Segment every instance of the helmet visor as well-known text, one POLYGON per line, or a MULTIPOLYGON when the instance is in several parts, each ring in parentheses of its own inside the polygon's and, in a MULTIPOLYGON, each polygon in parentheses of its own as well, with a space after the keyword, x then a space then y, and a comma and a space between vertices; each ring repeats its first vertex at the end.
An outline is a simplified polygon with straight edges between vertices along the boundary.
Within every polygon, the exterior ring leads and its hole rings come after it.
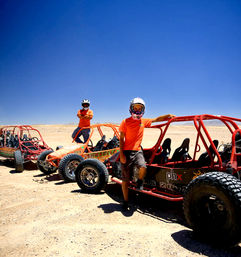
POLYGON ((144 110, 144 106, 142 104, 136 103, 137 104, 133 104, 132 107, 133 112, 139 114, 137 113, 142 113, 144 110))
POLYGON ((89 103, 84 103, 81 105, 85 108, 89 107, 89 103))

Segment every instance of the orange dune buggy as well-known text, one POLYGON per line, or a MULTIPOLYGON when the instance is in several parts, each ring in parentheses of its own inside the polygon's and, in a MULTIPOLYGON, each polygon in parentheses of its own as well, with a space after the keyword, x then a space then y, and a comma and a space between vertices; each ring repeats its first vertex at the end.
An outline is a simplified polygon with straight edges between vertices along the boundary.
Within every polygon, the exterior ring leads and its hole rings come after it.
POLYGON ((66 182, 70 182, 75 181, 75 171, 78 165, 85 159, 93 158, 103 162, 111 156, 119 151, 119 141, 120 137, 117 125, 109 124, 96 124, 89 127, 85 127, 81 129, 74 139, 71 146, 63 147, 60 148, 55 151, 51 150, 48 150, 39 155, 37 163, 38 167, 43 173, 47 175, 53 173, 58 169, 61 176, 66 182), (89 128, 90 132, 88 140, 84 143, 75 143, 75 139, 82 130, 89 128))

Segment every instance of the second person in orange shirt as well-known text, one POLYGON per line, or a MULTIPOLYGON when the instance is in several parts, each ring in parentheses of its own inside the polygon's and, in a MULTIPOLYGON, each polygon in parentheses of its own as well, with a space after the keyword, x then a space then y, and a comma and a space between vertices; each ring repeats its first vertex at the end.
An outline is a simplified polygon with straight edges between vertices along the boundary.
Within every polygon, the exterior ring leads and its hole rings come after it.
POLYGON ((81 128, 90 126, 90 121, 93 117, 93 111, 89 109, 90 103, 90 101, 86 99, 85 98, 82 102, 82 106, 83 108, 78 111, 77 116, 79 118, 79 122, 78 126, 74 131, 72 135, 73 140, 75 137, 75 142, 80 143, 84 143, 88 140, 89 136, 90 130, 89 128, 81 130, 81 128), (80 138, 80 136, 83 136, 83 142, 80 138), (77 133, 79 135, 76 137, 77 133), (81 131, 79 134, 80 129, 81 131))

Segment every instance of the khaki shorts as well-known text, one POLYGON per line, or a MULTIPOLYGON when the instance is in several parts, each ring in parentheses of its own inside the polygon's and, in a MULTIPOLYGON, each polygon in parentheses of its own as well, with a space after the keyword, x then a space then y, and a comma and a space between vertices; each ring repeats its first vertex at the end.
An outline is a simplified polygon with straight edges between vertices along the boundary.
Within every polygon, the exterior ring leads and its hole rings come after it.
POLYGON ((126 163, 124 164, 121 163, 122 179, 123 181, 127 182, 129 181, 133 171, 134 166, 137 166, 137 168, 141 168, 142 167, 146 168, 146 165, 144 157, 142 151, 137 151, 125 150, 123 152, 126 157, 126 163))

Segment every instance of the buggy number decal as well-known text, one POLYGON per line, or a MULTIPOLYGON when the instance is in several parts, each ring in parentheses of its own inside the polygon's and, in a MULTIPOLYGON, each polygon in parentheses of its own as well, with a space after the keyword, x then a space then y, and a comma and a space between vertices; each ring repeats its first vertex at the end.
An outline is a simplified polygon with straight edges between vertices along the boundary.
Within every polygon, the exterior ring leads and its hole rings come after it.
POLYGON ((170 172, 166 172, 166 179, 169 183, 170 180, 174 181, 178 181, 178 180, 182 181, 182 174, 179 174, 175 173, 172 169, 170 172))
POLYGON ((175 192, 184 193, 185 191, 186 186, 184 185, 176 185, 164 182, 159 182, 159 184, 160 188, 172 191, 173 192, 175 192))

